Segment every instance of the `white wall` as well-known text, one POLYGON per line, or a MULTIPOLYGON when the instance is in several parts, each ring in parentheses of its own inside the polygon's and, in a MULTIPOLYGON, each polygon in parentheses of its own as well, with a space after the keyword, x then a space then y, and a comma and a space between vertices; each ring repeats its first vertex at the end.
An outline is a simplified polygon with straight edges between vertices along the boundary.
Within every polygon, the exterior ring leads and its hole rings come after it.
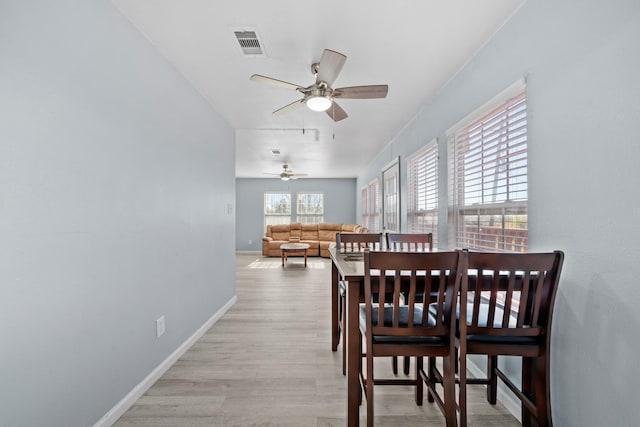
POLYGON ((89 426, 96 422, 235 295, 234 242, 235 218, 226 208, 235 203, 234 132, 108 1, 61 0, 55 1, 0 1, 0 341, 0 426, 89 426), (155 335, 155 319, 165 314, 167 333, 158 340, 155 335))
MULTIPOLYGON (((640 289, 638 285, 640 250, 640 170, 638 166, 640 143, 636 137, 640 115, 640 4, 637 0, 616 0, 605 2, 597 0, 528 1, 520 10, 441 92, 435 101, 425 106, 409 125, 400 133, 359 178, 358 186, 365 184, 394 156, 405 157, 435 137, 441 141, 441 165, 446 164, 445 130, 526 74, 528 83, 529 185, 529 207, 530 251, 560 249, 566 252, 565 265, 557 298, 552 336, 552 404, 554 425, 562 426, 638 425, 640 406, 635 403, 640 372, 637 366, 640 344, 637 338, 640 321, 640 289)), ((446 203, 446 176, 442 175, 440 204, 446 203)), ((446 210, 441 210, 441 224, 446 224, 446 210)), ((445 226, 441 231, 441 243, 447 237, 445 226)))

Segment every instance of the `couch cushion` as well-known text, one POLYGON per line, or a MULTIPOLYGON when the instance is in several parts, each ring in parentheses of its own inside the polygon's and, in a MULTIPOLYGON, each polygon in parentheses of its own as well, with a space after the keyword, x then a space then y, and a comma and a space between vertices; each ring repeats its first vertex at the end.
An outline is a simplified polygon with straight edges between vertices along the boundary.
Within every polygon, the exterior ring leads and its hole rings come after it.
POLYGON ((318 237, 318 224, 302 224, 301 227, 301 240, 319 240, 318 237))
POLYGON ((319 242, 316 240, 300 240, 300 243, 304 243, 309 244, 309 250, 313 250, 317 251, 319 248, 319 242))
POLYGON ((288 243, 288 240, 273 240, 269 242, 268 243, 268 248, 271 250, 280 250, 280 246, 283 244, 288 243))
POLYGON ((318 237, 320 241, 331 241, 335 242, 335 237, 336 233, 341 232, 341 224, 326 223, 318 224, 318 237))
POLYGON ((293 238, 300 238, 301 236, 301 223, 293 223, 291 224, 290 225, 290 237, 293 238))
POLYGON ((275 240, 281 240, 288 241, 290 236, 290 225, 288 224, 279 224, 277 225, 272 225, 271 230, 272 232, 271 237, 275 240))

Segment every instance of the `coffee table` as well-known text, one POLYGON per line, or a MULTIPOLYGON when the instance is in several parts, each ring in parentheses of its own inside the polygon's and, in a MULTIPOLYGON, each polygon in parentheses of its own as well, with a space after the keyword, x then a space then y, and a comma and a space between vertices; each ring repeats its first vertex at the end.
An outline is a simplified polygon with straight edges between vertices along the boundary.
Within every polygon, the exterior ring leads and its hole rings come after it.
POLYGON ((281 245, 280 248, 282 253, 281 258, 282 256, 282 267, 284 268, 286 262, 289 255, 293 255, 295 254, 304 256, 304 263, 305 269, 307 266, 307 250, 311 245, 304 243, 287 243, 281 245))

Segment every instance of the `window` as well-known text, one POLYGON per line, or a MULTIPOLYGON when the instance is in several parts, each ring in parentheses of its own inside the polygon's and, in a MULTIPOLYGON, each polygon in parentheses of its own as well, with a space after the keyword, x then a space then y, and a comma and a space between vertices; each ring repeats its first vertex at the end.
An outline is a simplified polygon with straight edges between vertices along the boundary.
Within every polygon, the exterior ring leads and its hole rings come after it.
POLYGON ((523 81, 509 88, 502 97, 502 101, 496 105, 495 101, 474 119, 467 121, 448 133, 450 171, 451 223, 450 230, 454 234, 450 240, 458 247, 498 251, 526 252, 528 245, 527 127, 526 88, 523 81))
POLYGON ((376 178, 367 186, 362 188, 362 225, 371 232, 378 232, 380 227, 379 225, 380 199, 378 179, 376 178))
POLYGON ((399 159, 396 159, 383 169, 382 173, 383 181, 383 230, 387 232, 397 233, 400 232, 400 216, 399 177, 399 159))
POLYGON ((428 144, 409 158, 407 163, 408 171, 408 233, 432 233, 434 245, 437 247, 438 212, 438 150, 437 139, 428 144))
POLYGON ((315 224, 324 222, 324 206, 323 193, 297 193, 297 222, 308 224, 315 224))
POLYGON ((264 195, 264 222, 265 230, 267 225, 288 224, 291 222, 291 193, 276 193, 266 192, 264 195))
POLYGON ((362 224, 364 228, 369 228, 369 223, 368 225, 369 219, 369 189, 367 185, 361 189, 361 196, 362 218, 362 224))

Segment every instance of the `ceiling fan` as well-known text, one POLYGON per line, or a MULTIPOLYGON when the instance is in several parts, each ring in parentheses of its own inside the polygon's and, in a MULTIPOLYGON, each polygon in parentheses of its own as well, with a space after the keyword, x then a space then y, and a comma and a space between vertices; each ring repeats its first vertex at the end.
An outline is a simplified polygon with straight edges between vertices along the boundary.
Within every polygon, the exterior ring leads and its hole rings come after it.
POLYGON ((279 176, 281 180, 286 181, 292 179, 298 179, 296 178, 307 176, 307 174, 301 173, 295 173, 291 170, 289 169, 289 165, 284 163, 283 167, 283 171, 279 173, 264 173, 267 175, 272 175, 279 176))
POLYGON ((282 114, 293 110, 305 104, 313 111, 325 111, 336 122, 348 117, 346 113, 334 100, 339 99, 362 99, 385 98, 388 91, 388 85, 373 85, 346 87, 334 89, 331 86, 340 72, 346 60, 346 56, 333 50, 325 49, 319 62, 311 65, 311 71, 316 77, 316 82, 306 88, 295 84, 257 74, 252 75, 250 79, 257 82, 263 82, 278 87, 295 90, 303 94, 303 98, 274 111, 273 114, 282 114))

